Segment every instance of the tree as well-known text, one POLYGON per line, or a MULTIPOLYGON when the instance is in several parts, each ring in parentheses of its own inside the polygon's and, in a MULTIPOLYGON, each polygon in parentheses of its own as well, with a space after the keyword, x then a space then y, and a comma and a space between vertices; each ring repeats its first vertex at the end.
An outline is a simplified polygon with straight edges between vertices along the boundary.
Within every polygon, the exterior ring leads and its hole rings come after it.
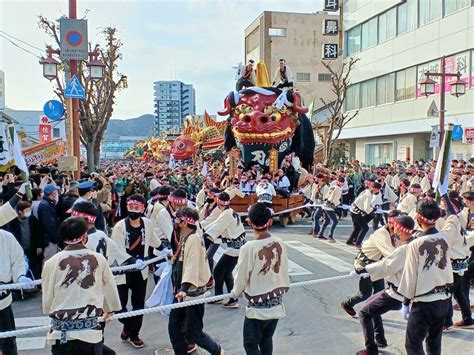
MULTIPOLYGON (((108 123, 111 118, 114 107, 116 93, 123 89, 127 88, 127 77, 118 71, 118 62, 123 59, 120 50, 123 44, 117 35, 117 29, 112 27, 106 27, 101 32, 104 38, 105 45, 103 49, 97 44, 93 49, 100 51, 99 60, 105 65, 103 79, 95 81, 89 78, 85 61, 79 61, 78 68, 78 78, 84 86, 86 94, 85 99, 79 101, 79 112, 80 128, 81 134, 80 139, 87 152, 87 164, 89 172, 96 170, 99 159, 100 152, 100 148, 108 123)), ((55 41, 58 48, 60 44, 58 26, 53 22, 42 16, 39 16, 39 26, 55 41)), ((63 79, 58 76, 55 81, 54 91, 62 103, 65 104, 64 91, 65 87, 63 79)), ((63 61, 60 68, 65 74, 69 72, 68 61, 63 61)), ((90 51, 92 47, 89 42, 90 51)))
POLYGON ((340 135, 342 130, 353 118, 357 116, 358 111, 349 113, 343 111, 345 101, 347 96, 347 92, 350 86, 350 74, 355 65, 360 60, 357 58, 351 58, 347 61, 338 69, 334 69, 329 62, 322 61, 323 66, 328 70, 331 75, 331 90, 336 98, 331 101, 320 99, 323 104, 329 110, 329 116, 327 121, 315 123, 313 126, 323 145, 323 162, 326 166, 330 162, 334 149, 334 145, 340 135))

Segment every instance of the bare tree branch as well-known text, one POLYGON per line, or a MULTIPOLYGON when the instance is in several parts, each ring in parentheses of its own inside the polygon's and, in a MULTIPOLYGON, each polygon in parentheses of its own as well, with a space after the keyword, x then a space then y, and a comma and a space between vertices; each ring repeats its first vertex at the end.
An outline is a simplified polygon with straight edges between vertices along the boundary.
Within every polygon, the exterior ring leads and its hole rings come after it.
POLYGON ((339 138, 343 128, 353 119, 357 116, 358 111, 351 113, 344 113, 343 110, 348 90, 350 86, 350 74, 356 64, 359 60, 358 58, 351 58, 342 64, 341 68, 335 70, 332 66, 331 62, 326 61, 322 61, 322 64, 331 75, 331 90, 335 95, 336 99, 330 102, 327 101, 321 98, 320 100, 330 113, 329 117, 325 123, 326 128, 326 136, 324 136, 320 133, 321 125, 317 124, 315 127, 317 133, 322 142, 323 148, 323 156, 324 164, 328 164, 332 154, 335 141, 339 138))

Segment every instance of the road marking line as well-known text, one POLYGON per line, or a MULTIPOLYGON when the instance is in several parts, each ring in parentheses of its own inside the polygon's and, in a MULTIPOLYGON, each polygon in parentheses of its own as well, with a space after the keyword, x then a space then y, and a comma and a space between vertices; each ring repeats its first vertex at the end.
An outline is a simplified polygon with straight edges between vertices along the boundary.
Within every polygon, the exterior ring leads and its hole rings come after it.
POLYGON ((289 259, 288 260, 288 272, 289 276, 297 276, 312 275, 313 273, 296 263, 289 259))
POLYGON ((50 320, 48 316, 40 316, 38 317, 23 317, 15 318, 15 324, 16 328, 27 327, 41 326, 45 326, 50 324, 50 320))
POLYGON ((346 262, 341 259, 326 253, 314 247, 308 245, 304 243, 297 241, 286 241, 285 244, 294 249, 313 259, 318 262, 322 263, 335 270, 341 272, 345 272, 353 270, 353 266, 346 262))
POLYGON ((353 250, 355 247, 348 245, 343 242, 336 241, 336 243, 330 243, 326 241, 315 238, 316 241, 325 245, 329 245, 330 246, 344 251, 350 253, 354 255, 357 255, 358 252, 353 250))
POLYGON ((47 338, 43 336, 44 337, 30 337, 16 338, 17 347, 19 351, 30 350, 41 349, 45 348, 46 344, 46 340, 47 338))

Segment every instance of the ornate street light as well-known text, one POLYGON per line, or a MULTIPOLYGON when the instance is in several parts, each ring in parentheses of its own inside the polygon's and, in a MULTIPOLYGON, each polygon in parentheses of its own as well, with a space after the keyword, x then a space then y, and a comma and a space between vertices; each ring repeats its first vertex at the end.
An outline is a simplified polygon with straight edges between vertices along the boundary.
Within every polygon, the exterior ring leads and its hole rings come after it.
POLYGON ((465 94, 466 86, 466 82, 461 79, 460 78, 460 74, 458 73, 459 76, 457 78, 452 84, 451 82, 451 89, 450 91, 451 95, 458 97, 463 95, 465 94))
POLYGON ((91 57, 87 65, 89 72, 90 79, 95 81, 98 80, 102 80, 104 75, 104 72, 105 64, 97 60, 97 55, 91 55, 91 57))
POLYGON ((39 63, 44 66, 43 67, 43 76, 47 79, 51 81, 57 77, 57 67, 60 63, 53 58, 51 53, 50 52, 47 58, 45 58, 41 59, 39 63))
POLYGON ((435 93, 435 87, 436 81, 433 80, 427 75, 428 73, 425 74, 425 79, 420 81, 419 83, 420 85, 420 90, 423 95, 427 96, 431 95, 435 93))

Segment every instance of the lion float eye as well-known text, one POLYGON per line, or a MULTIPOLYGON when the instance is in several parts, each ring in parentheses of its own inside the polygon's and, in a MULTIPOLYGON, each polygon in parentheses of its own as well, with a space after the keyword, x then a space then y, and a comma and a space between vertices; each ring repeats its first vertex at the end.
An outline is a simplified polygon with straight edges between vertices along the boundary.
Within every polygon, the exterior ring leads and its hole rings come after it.
POLYGON ((281 115, 279 112, 275 112, 277 113, 273 113, 271 116, 272 121, 280 122, 278 121, 280 121, 282 116, 281 115))
POLYGON ((177 144, 177 148, 179 149, 183 149, 185 146, 186 145, 182 142, 180 142, 177 144))

